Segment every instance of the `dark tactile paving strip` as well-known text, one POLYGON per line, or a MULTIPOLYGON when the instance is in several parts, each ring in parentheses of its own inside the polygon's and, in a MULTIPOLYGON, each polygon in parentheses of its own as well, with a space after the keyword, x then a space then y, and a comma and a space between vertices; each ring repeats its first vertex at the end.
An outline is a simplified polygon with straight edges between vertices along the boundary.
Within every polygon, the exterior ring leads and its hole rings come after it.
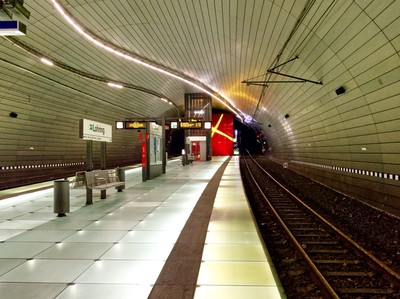
POLYGON ((171 298, 172 299, 192 299, 194 295, 201 261, 202 253, 212 210, 219 184, 226 167, 231 158, 228 158, 222 165, 210 181, 200 198, 182 231, 163 268, 148 298, 149 299, 171 298))

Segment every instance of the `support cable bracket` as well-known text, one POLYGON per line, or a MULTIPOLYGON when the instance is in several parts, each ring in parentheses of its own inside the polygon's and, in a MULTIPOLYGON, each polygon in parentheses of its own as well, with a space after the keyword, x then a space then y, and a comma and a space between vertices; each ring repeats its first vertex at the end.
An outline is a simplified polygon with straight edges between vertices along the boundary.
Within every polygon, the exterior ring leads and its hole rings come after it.
POLYGON ((275 70, 276 69, 282 66, 299 58, 298 56, 295 57, 279 65, 267 70, 267 73, 272 74, 274 74, 294 79, 296 80, 245 80, 240 82, 243 83, 247 84, 247 86, 252 85, 264 86, 268 86, 269 83, 305 83, 307 82, 316 84, 320 85, 324 84, 320 81, 315 81, 295 76, 283 73, 275 70))

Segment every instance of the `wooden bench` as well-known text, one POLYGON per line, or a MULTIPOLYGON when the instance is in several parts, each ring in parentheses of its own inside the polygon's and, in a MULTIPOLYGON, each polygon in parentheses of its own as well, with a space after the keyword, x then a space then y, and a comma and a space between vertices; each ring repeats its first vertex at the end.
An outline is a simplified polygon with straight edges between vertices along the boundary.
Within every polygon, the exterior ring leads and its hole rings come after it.
MULTIPOLYGON (((124 189, 125 183, 120 181, 117 174, 115 168, 110 170, 96 170, 85 172, 86 187, 89 189, 101 190, 102 191, 106 190, 106 189, 114 187, 120 192, 124 189)), ((105 194, 102 193, 101 198, 105 198, 105 194)))

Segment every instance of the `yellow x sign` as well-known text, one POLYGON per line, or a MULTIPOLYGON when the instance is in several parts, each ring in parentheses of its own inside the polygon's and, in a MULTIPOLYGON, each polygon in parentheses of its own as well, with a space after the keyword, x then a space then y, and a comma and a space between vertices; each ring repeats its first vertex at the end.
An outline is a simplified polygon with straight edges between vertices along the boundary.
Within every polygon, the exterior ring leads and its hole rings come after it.
POLYGON ((218 129, 224 115, 225 114, 221 114, 221 115, 216 125, 217 126, 212 127, 212 131, 211 136, 212 138, 215 133, 216 133, 225 137, 231 141, 234 141, 234 138, 219 130, 218 129))

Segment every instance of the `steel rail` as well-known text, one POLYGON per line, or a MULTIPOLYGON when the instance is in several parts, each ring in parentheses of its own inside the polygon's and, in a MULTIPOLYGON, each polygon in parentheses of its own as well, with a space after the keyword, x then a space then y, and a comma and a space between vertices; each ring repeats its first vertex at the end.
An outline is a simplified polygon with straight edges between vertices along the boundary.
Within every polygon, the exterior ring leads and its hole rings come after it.
MULTIPOLYGON (((244 159, 245 164, 248 172, 253 182, 262 195, 266 202, 269 207, 284 231, 289 236, 290 240, 300 254, 307 263, 318 280, 326 293, 331 297, 329 298, 334 298, 338 299, 340 298, 336 293, 310 258, 299 243, 298 243, 296 239, 274 208, 269 201, 260 187, 255 178, 250 170, 246 159, 244 159)), ((260 166, 253 160, 259 168, 260 166)))
POLYGON ((389 267, 370 252, 358 244, 356 242, 326 219, 321 216, 309 206, 300 199, 284 186, 274 178, 265 170, 251 157, 250 157, 260 170, 261 170, 267 175, 278 185, 283 189, 293 198, 303 205, 304 207, 325 224, 330 228, 336 232, 350 244, 354 248, 363 254, 363 256, 370 260, 374 264, 379 266, 381 270, 395 281, 400 282, 400 274, 396 272, 389 267))

